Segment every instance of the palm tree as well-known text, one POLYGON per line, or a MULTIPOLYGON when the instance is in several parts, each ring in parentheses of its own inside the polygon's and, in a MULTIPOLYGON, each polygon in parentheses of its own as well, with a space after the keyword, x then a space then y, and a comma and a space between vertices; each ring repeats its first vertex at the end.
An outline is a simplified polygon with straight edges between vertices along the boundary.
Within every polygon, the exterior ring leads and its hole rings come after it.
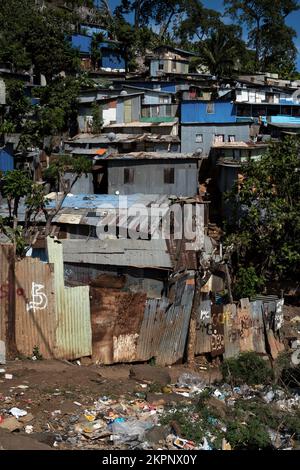
POLYGON ((218 78, 225 76, 231 75, 236 68, 239 58, 243 52, 243 47, 245 50, 245 43, 233 32, 231 27, 225 27, 211 33, 210 37, 201 43, 200 48, 200 53, 201 63, 209 69, 210 73, 218 78))

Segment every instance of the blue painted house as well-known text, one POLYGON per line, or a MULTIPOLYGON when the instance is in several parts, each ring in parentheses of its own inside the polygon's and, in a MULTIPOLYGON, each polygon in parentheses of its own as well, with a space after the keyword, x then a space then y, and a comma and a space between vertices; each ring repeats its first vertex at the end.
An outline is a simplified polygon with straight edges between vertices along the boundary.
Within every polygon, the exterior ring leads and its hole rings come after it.
POLYGON ((5 173, 14 169, 14 159, 12 155, 8 150, 7 148, 0 148, 0 172, 5 173))
MULTIPOLYGON (((99 43, 99 49, 101 52, 101 57, 98 64, 98 68, 106 70, 112 70, 125 71, 126 66, 125 61, 120 52, 119 47, 119 43, 116 41, 111 41, 107 40, 104 42, 99 43)), ((72 47, 78 50, 80 54, 82 61, 82 65, 84 69, 91 69, 92 65, 91 63, 91 59, 92 35, 74 34, 71 38, 72 47)))
POLYGON ((204 157, 209 155, 213 143, 245 141, 249 140, 251 119, 248 119, 243 122, 237 122, 236 109, 236 105, 231 101, 212 101, 186 100, 181 103, 181 152, 191 152, 196 151, 200 152, 204 157))

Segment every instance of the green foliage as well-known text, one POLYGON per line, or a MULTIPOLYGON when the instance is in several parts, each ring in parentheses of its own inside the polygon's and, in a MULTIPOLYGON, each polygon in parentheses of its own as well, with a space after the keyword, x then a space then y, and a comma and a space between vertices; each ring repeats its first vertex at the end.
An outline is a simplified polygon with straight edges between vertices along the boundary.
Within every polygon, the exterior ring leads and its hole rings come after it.
POLYGON ((212 74, 218 77, 233 75, 234 71, 241 67, 241 60, 245 55, 246 49, 244 41, 242 39, 242 31, 240 28, 230 25, 222 25, 210 33, 209 37, 204 41, 201 42, 199 46, 200 62, 207 67, 212 74))
POLYGON ((2 132, 6 132, 19 131, 22 127, 24 120, 30 111, 32 111, 32 107, 29 100, 25 95, 24 90, 24 85, 22 81, 11 79, 7 79, 5 82, 6 86, 7 98, 7 107, 4 115, 5 123, 2 132))
POLYGON ((246 27, 248 31, 248 46, 255 48, 255 65, 257 70, 270 71, 278 72, 283 76, 291 75, 295 71, 296 49, 294 41, 296 33, 293 29, 287 26, 285 22, 287 16, 294 11, 299 10, 299 4, 297 0, 255 0, 250 2, 247 0, 224 0, 226 12, 230 14, 234 20, 242 22, 246 27))
MULTIPOLYGON (((227 197, 227 203, 232 210, 232 218, 226 228, 225 244, 232 247, 234 268, 238 270, 241 266, 246 269, 253 267, 257 276, 254 280, 254 284, 258 285, 265 278, 266 282, 270 281, 295 280, 299 278, 300 254, 300 189, 299 166, 299 142, 296 138, 288 137, 281 142, 272 144, 266 154, 262 156, 261 161, 249 161, 242 169, 244 177, 242 181, 236 183, 233 189, 227 197)), ((251 274, 254 270, 247 271, 246 272, 251 274)))
POLYGON ((33 184, 32 180, 28 177, 27 173, 21 170, 13 170, 6 173, 2 180, 2 193, 4 197, 9 199, 20 198, 27 196, 31 192, 33 184))
POLYGON ((20 142, 20 146, 25 149, 31 146, 43 146, 43 140, 45 136, 60 134, 72 129, 75 134, 77 130, 77 120, 78 98, 82 82, 86 86, 90 83, 86 81, 86 77, 81 78, 67 77, 66 78, 59 76, 54 79, 45 87, 40 88, 35 94, 40 100, 40 105, 31 108, 31 115, 24 121, 21 129, 22 133, 20 142))
POLYGON ((42 354, 40 353, 39 346, 35 345, 33 349, 32 355, 37 359, 35 360, 42 360, 43 358, 42 354))
POLYGON ((233 294, 235 299, 239 299, 247 297, 251 298, 252 297, 259 293, 264 284, 264 277, 259 277, 256 273, 255 268, 251 266, 247 268, 240 267, 236 274, 236 279, 234 285, 234 289, 233 294))
POLYGON ((266 427, 255 417, 250 417, 247 422, 240 423, 238 422, 233 422, 229 423, 226 434, 226 438, 230 443, 234 450, 261 450, 271 448, 271 441, 266 427))
POLYGON ((264 384, 270 383, 273 379, 273 371, 263 359, 254 352, 245 352, 240 354, 237 358, 226 359, 222 364, 221 368, 224 379, 232 384, 240 384, 245 383, 249 385, 264 384))
POLYGON ((99 61, 101 57, 101 51, 99 45, 103 40, 104 39, 103 34, 99 33, 98 34, 94 34, 92 38, 91 49, 91 60, 95 71, 98 68, 99 61))
POLYGON ((75 179, 84 174, 87 175, 92 169, 92 162, 88 159, 81 156, 77 157, 73 157, 68 155, 63 155, 56 158, 57 159, 49 165, 49 167, 45 170, 44 175, 45 180, 58 185, 61 181, 66 171, 75 173, 75 179))
POLYGON ((94 102, 92 105, 92 113, 93 123, 92 130, 94 134, 97 134, 101 132, 103 125, 102 112, 102 108, 96 103, 98 102, 94 102))
POLYGON ((72 77, 58 77, 47 86, 40 89, 40 106, 39 117, 43 122, 40 126, 44 135, 47 135, 66 130, 70 121, 75 119, 78 107, 78 103, 77 101, 80 90, 80 81, 72 77))
POLYGON ((29 70, 31 66, 34 66, 34 71, 36 75, 43 74, 50 79, 62 71, 69 72, 76 72, 79 67, 79 63, 77 52, 73 50, 66 36, 71 32, 71 24, 74 19, 73 14, 65 10, 55 8, 40 10, 34 0, 28 0, 25 2, 21 0, 7 0, 1 4, 0 15, 0 28, 1 32, 0 41, 0 60, 4 62, 10 62, 18 70, 29 70))

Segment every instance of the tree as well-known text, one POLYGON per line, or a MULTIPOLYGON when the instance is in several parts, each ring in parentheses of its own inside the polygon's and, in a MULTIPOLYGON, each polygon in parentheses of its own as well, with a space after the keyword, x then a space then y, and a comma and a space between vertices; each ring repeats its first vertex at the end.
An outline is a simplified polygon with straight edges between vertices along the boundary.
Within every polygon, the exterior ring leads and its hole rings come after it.
POLYGON ((0 60, 4 62, 9 62, 17 70, 30 70, 33 66, 35 75, 44 74, 49 81, 60 72, 73 73, 79 69, 79 63, 78 53, 72 48, 67 36, 72 33, 72 27, 73 15, 66 10, 51 8, 40 11, 34 0, 28 0, 24 2, 21 0, 7 0, 1 3, 0 16, 0 60))
POLYGON ((6 84, 7 98, 7 105, 6 110, 4 114, 4 119, 6 123, 11 123, 13 131, 20 132, 24 123, 24 121, 28 113, 32 111, 32 107, 29 98, 25 96, 24 85, 22 81, 11 79, 4 80, 6 84))
POLYGON ((51 232, 51 226, 54 218, 60 210, 66 197, 76 182, 82 175, 90 172, 92 167, 91 161, 81 157, 60 156, 55 162, 51 163, 45 174, 46 179, 54 181, 57 186, 61 190, 58 194, 57 200, 54 209, 47 210, 48 201, 45 197, 44 188, 41 184, 34 183, 24 171, 18 170, 14 170, 6 173, 1 180, 1 194, 7 201, 9 212, 8 218, 0 218, 0 232, 4 233, 12 242, 16 244, 17 252, 20 256, 24 256, 26 252, 35 242, 39 236, 47 237, 51 232), (24 224, 19 225, 19 208, 22 198, 25 206, 24 224), (38 226, 38 216, 42 213, 46 221, 45 228, 42 233, 38 226), (65 181, 64 176, 66 171, 71 171, 74 175, 72 181, 65 181))
POLYGON ((93 134, 97 134, 101 132, 103 125, 103 120, 102 115, 103 115, 101 107, 98 105, 96 101, 92 104, 92 113, 93 123, 92 128, 93 134))
POLYGON ((286 17, 291 13, 298 10, 300 6, 297 0, 224 0, 224 3, 227 8, 226 12, 234 18, 243 22, 249 31, 248 35, 249 45, 255 48, 255 61, 257 70, 261 70, 264 65, 268 65, 265 61, 265 56, 269 49, 273 49, 275 44, 285 43, 284 55, 290 49, 294 49, 294 45, 293 40, 295 36, 295 32, 290 28, 286 26, 285 21, 286 17), (274 31, 270 34, 271 28, 274 31), (274 29, 269 27, 273 25, 274 29))
POLYGON ((291 78, 296 70, 296 65, 297 49, 294 43, 295 32, 294 29, 285 25, 282 20, 277 21, 270 21, 265 24, 262 29, 262 53, 261 68, 270 72, 279 73, 282 78, 291 78))
POLYGON ((258 161, 251 161, 242 167, 243 177, 242 181, 237 182, 227 198, 227 202, 231 207, 233 215, 226 229, 226 244, 232 251, 233 266, 237 270, 243 268, 248 270, 248 274, 244 272, 242 276, 251 275, 250 268, 254 269, 257 277, 256 281, 263 281, 267 283, 273 281, 282 282, 286 280, 299 280, 300 252, 300 179, 299 174, 300 164, 299 155, 300 147, 298 138, 286 137, 282 142, 272 144, 266 154, 258 161))
POLYGON ((202 3, 197 0, 190 0, 187 2, 183 2, 184 6, 183 16, 178 23, 177 27, 175 27, 175 36, 179 38, 181 42, 188 47, 188 42, 192 40, 202 41, 212 33, 216 31, 216 29, 222 25, 220 18, 220 13, 214 10, 205 8, 203 7, 202 3))
POLYGON ((75 184, 82 175, 87 175, 92 169, 92 162, 84 157, 72 157, 65 155, 57 158, 55 162, 53 162, 45 172, 45 176, 46 180, 54 181, 60 193, 56 203, 55 208, 48 212, 46 220, 45 232, 45 236, 49 236, 51 229, 51 225, 54 218, 60 210, 66 197, 71 191, 75 184), (71 172, 75 175, 71 181, 65 179, 65 175, 66 171, 71 172))
POLYGON ((240 63, 246 55, 246 47, 244 42, 242 39, 242 33, 241 29, 232 25, 227 25, 221 24, 217 30, 213 31, 205 41, 199 43, 199 52, 201 64, 207 66, 210 72, 218 78, 225 76, 229 76, 233 74, 235 70, 240 67, 240 63))

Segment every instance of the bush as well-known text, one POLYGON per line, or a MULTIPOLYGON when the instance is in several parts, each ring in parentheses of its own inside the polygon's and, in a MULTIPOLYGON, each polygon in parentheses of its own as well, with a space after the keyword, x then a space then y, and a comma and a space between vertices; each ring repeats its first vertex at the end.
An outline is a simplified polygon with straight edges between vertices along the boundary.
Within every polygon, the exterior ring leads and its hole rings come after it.
POLYGON ((251 298, 252 297, 259 293, 263 286, 265 282, 264 278, 257 275, 254 267, 242 268, 242 267, 238 269, 236 276, 236 280, 234 284, 233 294, 235 299, 239 299, 247 297, 251 298))
POLYGON ((256 417, 250 417, 247 423, 241 423, 233 422, 229 423, 227 429, 226 438, 230 443, 234 450, 241 450, 245 449, 250 450, 258 450, 267 449, 272 447, 271 440, 268 432, 266 426, 259 421, 256 417))
POLYGON ((266 363, 263 359, 254 352, 246 352, 240 354, 237 358, 233 358, 225 360, 222 365, 221 368, 224 380, 236 385, 243 383, 250 385, 261 384, 269 384, 274 378, 272 369, 266 363))

